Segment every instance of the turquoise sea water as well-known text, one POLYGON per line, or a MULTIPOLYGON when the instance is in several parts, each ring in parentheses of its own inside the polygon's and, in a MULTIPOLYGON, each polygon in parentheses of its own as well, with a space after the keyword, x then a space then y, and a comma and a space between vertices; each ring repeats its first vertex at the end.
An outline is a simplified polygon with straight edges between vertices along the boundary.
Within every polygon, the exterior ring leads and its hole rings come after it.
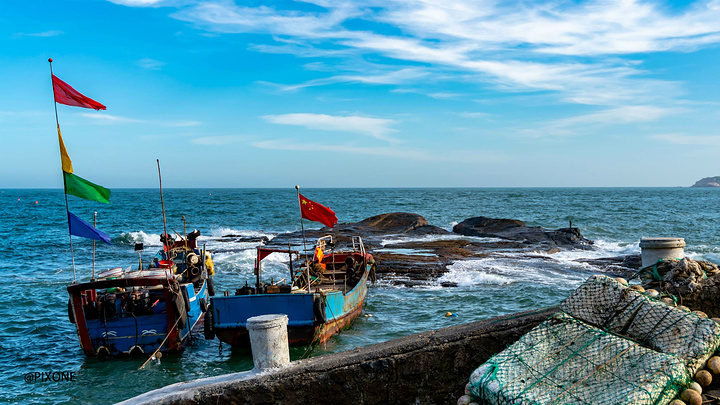
MULTIPOLYGON (((442 278, 411 289, 397 284, 388 276, 370 288, 364 312, 373 316, 359 318, 351 329, 331 339, 313 355, 350 349, 413 333, 559 303, 574 288, 597 269, 574 261, 580 258, 594 258, 639 253, 638 240, 644 236, 685 237, 687 256, 720 263, 720 190, 687 188, 586 188, 522 189, 304 189, 303 195, 334 208, 341 222, 353 222, 381 213, 402 211, 422 214, 431 224, 451 230, 453 224, 473 216, 512 218, 547 228, 567 227, 569 219, 588 238, 597 241, 593 251, 569 251, 532 258, 509 250, 485 258, 454 262, 442 278), (442 281, 453 281, 458 287, 439 287, 442 281), (458 318, 444 318, 447 310, 458 314, 458 318)), ((0 190, 0 234, 7 250, 0 262, 0 296, 0 403, 113 403, 178 381, 252 369, 252 359, 245 353, 198 337, 183 354, 168 355, 138 371, 144 359, 100 360, 87 358, 81 353, 75 329, 67 317, 67 287, 73 276, 62 190, 0 190), (25 374, 37 372, 74 372, 75 381, 24 381, 25 374)), ((224 239, 222 235, 271 236, 300 229, 294 188, 282 189, 172 189, 164 191, 169 229, 183 233, 182 214, 188 219, 188 231, 197 227, 203 234, 200 241, 215 253, 217 291, 232 290, 251 278, 255 243, 224 239)), ((113 190, 110 206, 69 197, 71 211, 90 222, 97 211, 99 228, 112 235, 113 245, 98 245, 96 270, 137 265, 134 243, 144 242, 146 260, 160 245, 162 222, 159 191, 144 189, 113 190)), ((92 271, 92 242, 74 237, 75 262, 79 280, 88 280, 92 271)), ((270 258, 265 268, 268 275, 285 275, 284 258, 270 258)), ((388 247, 403 237, 390 237, 386 241, 388 247)), ((292 356, 298 358, 305 350, 293 349, 292 356)))

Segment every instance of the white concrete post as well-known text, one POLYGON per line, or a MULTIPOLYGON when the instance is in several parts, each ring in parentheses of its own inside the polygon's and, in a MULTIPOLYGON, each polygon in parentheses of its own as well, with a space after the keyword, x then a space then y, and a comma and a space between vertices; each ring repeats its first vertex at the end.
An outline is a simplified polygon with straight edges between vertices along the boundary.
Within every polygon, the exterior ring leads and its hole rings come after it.
POLYGON ((252 317, 247 320, 247 327, 249 334, 254 365, 256 371, 272 368, 279 368, 287 366, 290 362, 289 357, 288 338, 287 331, 288 317, 283 314, 271 314, 252 317))
POLYGON ((654 264, 659 260, 680 259, 684 258, 684 247, 686 246, 684 238, 660 237, 642 237, 639 245, 641 249, 642 261, 642 267, 646 267, 654 264))

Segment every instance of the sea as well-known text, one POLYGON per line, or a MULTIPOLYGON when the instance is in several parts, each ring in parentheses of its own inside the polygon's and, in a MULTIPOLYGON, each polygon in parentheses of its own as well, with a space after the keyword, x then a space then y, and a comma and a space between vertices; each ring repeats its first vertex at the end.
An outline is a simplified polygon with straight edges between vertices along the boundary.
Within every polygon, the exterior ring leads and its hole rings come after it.
MULTIPOLYGON (((685 237, 687 257, 720 263, 720 189, 700 188, 346 188, 301 190, 304 196, 334 209, 340 222, 355 222, 381 213, 408 212, 423 215, 429 223, 449 230, 460 221, 475 216, 518 219, 535 226, 551 229, 567 227, 570 221, 587 238, 595 241, 594 250, 575 250, 529 255, 509 250, 478 259, 459 260, 448 265, 448 272, 438 279, 409 286, 383 274, 369 289, 363 315, 351 327, 318 347, 291 349, 292 359, 348 350, 411 334, 557 304, 598 269, 577 259, 609 257, 640 253, 640 237, 685 237), (458 316, 445 317, 448 311, 458 316)), ((111 235, 112 244, 97 243, 93 262, 93 242, 73 236, 72 255, 63 190, 39 189, 0 189, 0 236, 7 246, 0 265, 0 402, 30 404, 110 404, 180 381, 250 370, 253 362, 248 353, 197 335, 183 353, 166 355, 138 370, 146 358, 101 360, 87 357, 81 352, 75 327, 68 321, 66 287, 76 278, 87 282, 93 273, 112 268, 137 266, 141 255, 147 261, 159 250, 163 223, 160 192, 155 189, 114 189, 110 205, 68 197, 70 211, 111 235), (145 250, 139 254, 134 251, 135 243, 144 243, 145 250)), ((253 279, 252 266, 257 242, 246 241, 296 231, 301 227, 295 188, 280 189, 165 189, 164 198, 168 231, 181 233, 195 229, 201 230, 200 242, 214 253, 216 292, 232 291, 253 279)), ((264 262, 264 273, 278 279, 287 273, 287 258, 273 255, 264 262)), ((382 247, 390 249, 404 236, 389 234, 382 247)), ((455 236, 416 236, 417 242, 455 236)), ((304 221, 305 228, 321 228, 320 224, 304 221)))

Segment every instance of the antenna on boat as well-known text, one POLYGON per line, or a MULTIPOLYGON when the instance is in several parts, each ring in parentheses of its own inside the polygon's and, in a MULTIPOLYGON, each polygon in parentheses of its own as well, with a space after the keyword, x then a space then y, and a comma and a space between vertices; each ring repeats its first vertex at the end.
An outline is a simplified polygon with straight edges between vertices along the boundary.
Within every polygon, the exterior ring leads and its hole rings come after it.
MULTIPOLYGON (((97 240, 93 239, 93 254, 92 277, 91 281, 95 279, 95 261, 96 245, 96 241, 97 240)), ((94 212, 94 227, 97 228, 97 212, 94 212)))
POLYGON ((295 186, 297 192, 299 208, 301 213, 300 217, 301 229, 302 233, 303 245, 305 259, 307 275, 307 286, 308 294, 310 291, 310 277, 309 264, 307 258, 307 252, 306 241, 305 237, 303 220, 302 215, 302 206, 300 201, 299 184, 295 186))
MULTIPOLYGON (((170 250, 169 249, 169 244, 167 239, 169 235, 167 233, 166 218, 164 202, 162 186, 161 170, 160 169, 159 159, 156 159, 158 168, 160 191, 162 211, 163 220, 164 234, 164 238, 163 245, 166 251, 170 250)), ((169 253, 168 256, 169 259, 169 253)))
POLYGON ((289 262, 290 278, 289 278, 291 286, 294 279, 294 273, 292 261, 292 257, 291 244, 289 240, 288 241, 288 246, 289 262))
POLYGON ((142 252, 144 248, 144 244, 142 243, 136 243, 134 249, 139 255, 139 263, 138 270, 142 270, 142 252))
POLYGON ((182 217, 182 219, 184 227, 184 232, 182 237, 185 242, 185 251, 189 250, 188 249, 187 238, 186 219, 184 214, 182 217))

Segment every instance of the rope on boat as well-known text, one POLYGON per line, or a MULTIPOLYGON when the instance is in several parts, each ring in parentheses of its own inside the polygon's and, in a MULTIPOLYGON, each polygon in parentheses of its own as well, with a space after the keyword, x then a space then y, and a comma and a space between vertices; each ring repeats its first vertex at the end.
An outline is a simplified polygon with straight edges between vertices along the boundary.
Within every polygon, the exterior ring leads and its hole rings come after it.
MULTIPOLYGON (((324 326, 322 326, 316 330, 314 335, 310 344, 306 350, 300 358, 300 359, 304 359, 308 357, 320 343, 318 341, 319 333, 323 330, 324 326)), ((325 305, 330 311, 332 318, 336 320, 336 318, 332 309, 328 304, 326 295, 321 291, 319 293, 321 299, 325 305)))
POLYGON ((143 369, 146 364, 152 359, 155 358, 156 354, 158 353, 169 337, 170 335, 176 328, 180 319, 181 319, 179 316, 178 318, 175 323, 175 324, 172 328, 168 333, 165 338, 159 346, 147 360, 140 366, 138 370, 139 370, 143 369))

